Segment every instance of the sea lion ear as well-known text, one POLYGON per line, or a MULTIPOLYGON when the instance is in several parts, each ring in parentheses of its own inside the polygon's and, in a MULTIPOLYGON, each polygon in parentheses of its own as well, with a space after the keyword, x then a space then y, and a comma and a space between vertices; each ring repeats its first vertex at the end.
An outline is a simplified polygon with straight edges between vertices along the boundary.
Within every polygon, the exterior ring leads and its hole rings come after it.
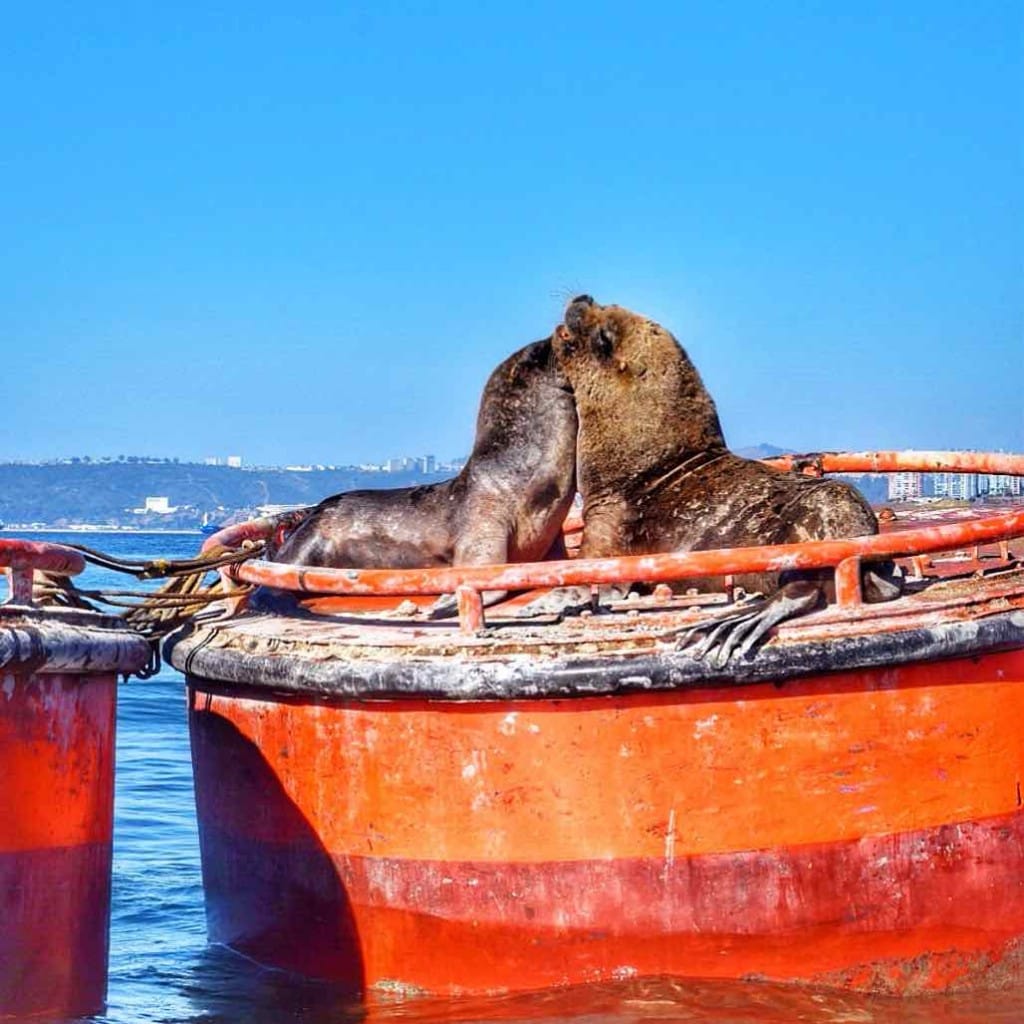
POLYGON ((614 350, 616 338, 614 332, 607 326, 602 325, 591 334, 590 340, 591 348, 595 356, 600 359, 605 360, 610 358, 614 350))

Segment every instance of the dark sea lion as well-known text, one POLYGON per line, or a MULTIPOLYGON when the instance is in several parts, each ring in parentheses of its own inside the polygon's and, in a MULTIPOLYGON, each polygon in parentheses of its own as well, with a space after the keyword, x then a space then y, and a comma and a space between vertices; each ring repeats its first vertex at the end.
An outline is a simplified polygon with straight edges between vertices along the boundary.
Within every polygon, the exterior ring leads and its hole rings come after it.
MULTIPOLYGON (((669 332, 651 320, 618 306, 598 306, 590 296, 580 296, 567 307, 564 323, 555 331, 554 351, 574 391, 579 421, 577 448, 578 485, 584 501, 581 558, 789 543, 876 534, 878 526, 871 508, 855 489, 839 481, 781 472, 736 455, 727 448, 713 399, 681 346, 669 332)), ((775 623, 820 604, 832 573, 804 573, 782 577, 761 575, 738 578, 738 585, 773 595, 769 600, 716 620, 724 626, 700 653, 717 644, 716 659, 723 664, 734 652, 745 653, 775 623)), ((865 593, 869 600, 897 596, 891 566, 865 573, 865 593)))
MULTIPOLYGON (((440 483, 392 489, 350 491, 325 498, 268 557, 276 561, 313 566, 365 568, 412 568, 531 561, 564 556, 561 525, 575 495, 575 450, 577 419, 568 383, 553 355, 551 338, 525 346, 502 362, 490 375, 482 395, 473 450, 458 476, 440 483)), ((454 601, 440 601, 436 612, 454 609, 454 601)), ((489 604, 502 597, 496 592, 484 597, 489 604)))

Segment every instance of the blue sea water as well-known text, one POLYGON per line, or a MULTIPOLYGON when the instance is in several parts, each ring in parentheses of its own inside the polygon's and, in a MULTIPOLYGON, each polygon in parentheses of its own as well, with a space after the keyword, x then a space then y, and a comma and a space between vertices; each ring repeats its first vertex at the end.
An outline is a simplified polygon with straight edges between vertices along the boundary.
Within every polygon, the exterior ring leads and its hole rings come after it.
MULTIPOLYGON (((1024 1021, 1024 993, 1003 993, 900 1001, 737 982, 632 981, 497 999, 381 1001, 361 1004, 335 989, 260 967, 226 949, 207 944, 183 677, 166 665, 154 679, 122 683, 118 696, 115 826, 108 1005, 105 1014, 88 1019, 96 1024, 207 1022, 237 1024, 339 1024, 379 1018, 407 1021, 571 1021, 583 1024, 656 1020, 751 1024, 799 1021, 826 1024, 974 1024, 1024 1021)), ((30 534, 31 539, 81 543, 123 558, 181 558, 194 556, 202 539, 196 534, 30 534)), ((90 567, 78 581, 80 586, 139 588, 133 579, 90 567)))

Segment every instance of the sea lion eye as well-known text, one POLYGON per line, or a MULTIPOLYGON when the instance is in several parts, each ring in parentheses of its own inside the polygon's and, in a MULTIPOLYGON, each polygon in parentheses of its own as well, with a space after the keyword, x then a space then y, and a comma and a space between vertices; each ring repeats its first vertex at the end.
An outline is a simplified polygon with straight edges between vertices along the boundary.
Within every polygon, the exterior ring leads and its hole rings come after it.
POLYGON ((605 359, 609 358, 614 350, 615 338, 614 334, 607 327, 602 326, 593 333, 591 337, 591 346, 594 353, 598 358, 605 359))

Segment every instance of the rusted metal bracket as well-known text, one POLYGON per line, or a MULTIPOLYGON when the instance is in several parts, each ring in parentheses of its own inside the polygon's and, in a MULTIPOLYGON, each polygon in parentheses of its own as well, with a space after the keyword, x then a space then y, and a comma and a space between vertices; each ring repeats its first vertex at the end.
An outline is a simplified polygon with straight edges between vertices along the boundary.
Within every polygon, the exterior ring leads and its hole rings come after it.
POLYGON ((460 585, 455 590, 460 628, 462 634, 472 634, 483 628, 485 623, 482 596, 480 592, 470 586, 460 585))
POLYGON ((835 579, 836 602, 839 607, 855 607, 863 604, 863 597, 861 575, 861 559, 857 555, 843 559, 836 565, 834 573, 835 579))

